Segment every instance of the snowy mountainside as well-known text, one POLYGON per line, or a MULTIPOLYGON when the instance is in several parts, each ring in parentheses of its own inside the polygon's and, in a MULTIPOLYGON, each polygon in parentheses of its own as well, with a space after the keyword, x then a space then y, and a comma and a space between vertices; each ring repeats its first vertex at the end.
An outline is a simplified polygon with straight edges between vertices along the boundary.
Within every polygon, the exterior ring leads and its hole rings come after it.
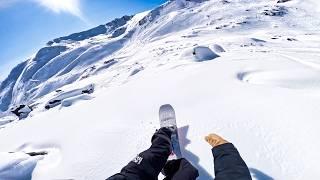
MULTIPOLYGON (((55 39, 51 41, 31 58, 15 67, 7 78, 0 84, 0 107, 3 112, 0 116, 0 159, 0 179, 103 179, 117 172, 139 152, 148 147, 152 133, 159 127, 157 112, 160 105, 169 103, 176 107, 179 135, 182 139, 182 154, 200 170, 200 180, 214 179, 213 164, 209 146, 204 142, 203 137, 208 133, 216 132, 235 144, 250 168, 253 179, 320 179, 317 169, 320 145, 318 141, 320 124, 318 120, 320 116, 319 105, 320 71, 320 20, 316 5, 310 7, 311 1, 293 0, 284 2, 269 0, 174 0, 166 3, 155 9, 132 16, 127 16, 90 30, 55 39), (22 104, 30 106, 33 110, 26 119, 19 121, 6 110, 22 104), (28 154, 40 154, 35 157, 28 154)), ((16 112, 23 111, 25 105, 16 112)))
MULTIPOLYGON (((1 96, 0 103, 0 108, 3 112, 7 110, 12 106, 22 104, 32 104, 39 98, 63 86, 74 82, 83 79, 84 76, 97 68, 102 69, 103 62, 117 58, 122 58, 120 54, 127 49, 132 50, 131 46, 143 45, 168 35, 181 31, 186 31, 192 29, 191 34, 185 34, 186 38, 194 36, 204 31, 207 25, 207 31, 224 29, 226 31, 244 31, 248 32, 251 28, 266 28, 277 23, 280 19, 272 18, 272 21, 268 20, 268 16, 284 16, 290 9, 295 16, 290 17, 291 21, 279 22, 280 24, 289 23, 288 26, 305 26, 305 28, 310 28, 316 27, 314 24, 310 27, 310 23, 304 24, 293 24, 294 19, 301 23, 300 15, 305 19, 304 11, 277 5, 272 2, 258 1, 253 5, 245 6, 249 1, 232 2, 226 1, 213 1, 204 6, 198 1, 171 1, 147 13, 143 13, 135 16, 124 16, 109 23, 97 27, 90 30, 55 39, 48 42, 48 46, 39 50, 35 56, 17 66, 1 84, 0 89, 1 96), (246 11, 231 11, 234 9, 241 9, 246 11), (269 4, 266 6, 261 6, 265 4, 269 4), (191 9, 195 7, 198 9, 191 9)), ((117 65, 122 66, 119 62, 117 65)))
POLYGON ((160 14, 169 12, 181 7, 181 2, 170 2, 150 12, 150 14, 142 13, 135 16, 124 16, 108 23, 86 31, 55 39, 47 43, 48 46, 41 49, 34 56, 12 71, 8 77, 1 85, 1 89, 0 109, 5 112, 11 105, 26 104, 31 104, 38 98, 43 96, 63 86, 74 82, 80 79, 82 74, 87 72, 91 68, 95 67, 96 63, 103 63, 104 60, 112 59, 120 49, 131 44, 136 44, 127 41, 134 41, 135 38, 142 38, 138 35, 142 28, 153 22, 153 18, 157 18, 160 14), (23 69, 22 72, 18 70, 23 69))

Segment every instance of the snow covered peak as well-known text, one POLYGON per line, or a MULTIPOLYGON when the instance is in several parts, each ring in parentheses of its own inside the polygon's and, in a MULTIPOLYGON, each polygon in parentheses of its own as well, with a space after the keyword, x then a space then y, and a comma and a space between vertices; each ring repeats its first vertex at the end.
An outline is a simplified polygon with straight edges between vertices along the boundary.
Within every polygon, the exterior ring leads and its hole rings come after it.
POLYGON ((206 0, 172 0, 172 2, 175 2, 178 6, 182 7, 187 6, 185 5, 189 2, 195 2, 199 3, 204 1, 206 0))
POLYGON ((53 40, 48 42, 47 45, 51 45, 54 43, 59 43, 62 41, 80 41, 103 34, 109 34, 114 32, 119 28, 125 25, 128 21, 132 19, 133 16, 122 16, 124 17, 114 19, 114 20, 104 25, 101 25, 89 30, 77 33, 72 34, 68 36, 57 38, 53 40))
MULTIPOLYGON (((217 34, 232 33, 236 34, 239 33, 248 34, 259 31, 273 31, 284 32, 277 35, 281 36, 288 28, 307 29, 317 29, 319 24, 313 14, 307 14, 309 6, 296 0, 278 3, 272 0, 268 1, 238 0, 214 0, 210 1, 202 0, 171 0, 156 8, 150 11, 138 14, 134 16, 125 16, 116 19, 104 25, 101 25, 89 30, 54 39, 48 42, 46 47, 40 49, 36 55, 14 68, 10 74, 0 85, 0 110, 4 111, 8 110, 10 106, 24 104, 28 105, 36 103, 38 99, 43 97, 65 86, 102 72, 109 71, 113 68, 115 72, 122 70, 124 61, 128 61, 132 55, 145 46, 151 43, 158 42, 162 42, 161 39, 171 36, 181 37, 185 39, 197 39, 197 37, 202 37, 205 32, 211 32, 217 34), (111 65, 105 62, 112 62, 111 65)), ((141 59, 137 59, 130 67, 135 68, 142 69, 141 59)), ((189 48, 193 46, 201 43, 196 40, 189 48)), ((184 54, 180 48, 178 54, 184 54)), ((257 40, 252 42, 256 44, 257 40)))

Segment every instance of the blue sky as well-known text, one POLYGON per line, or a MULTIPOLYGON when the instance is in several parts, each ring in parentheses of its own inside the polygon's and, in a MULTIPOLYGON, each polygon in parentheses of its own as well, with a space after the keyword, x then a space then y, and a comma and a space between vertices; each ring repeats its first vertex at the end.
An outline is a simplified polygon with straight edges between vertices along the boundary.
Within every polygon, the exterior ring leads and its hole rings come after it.
POLYGON ((151 9, 165 2, 167 0, 0 0, 0 80, 5 78, 9 72, 16 64, 25 60, 33 54, 47 42, 52 39, 91 28, 101 24, 104 24, 113 19, 125 15, 130 15, 151 9))

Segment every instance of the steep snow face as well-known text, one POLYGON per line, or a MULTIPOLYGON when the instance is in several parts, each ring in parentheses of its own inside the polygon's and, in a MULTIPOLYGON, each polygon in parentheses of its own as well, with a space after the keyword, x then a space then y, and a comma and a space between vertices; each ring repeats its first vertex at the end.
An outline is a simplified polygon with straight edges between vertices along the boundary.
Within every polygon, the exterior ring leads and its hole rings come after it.
POLYGON ((222 135, 237 146, 250 169, 253 179, 319 179, 318 167, 320 142, 318 141, 320 125, 319 120, 320 58, 320 16, 315 7, 311 6, 311 1, 294 0, 278 3, 272 0, 213 0, 209 1, 183 0, 168 2, 157 8, 120 21, 107 33, 104 25, 92 30, 64 37, 50 43, 27 61, 18 65, 0 85, 0 107, 4 110, 13 105, 26 104, 33 110, 24 121, 16 121, 7 111, 0 115, 0 164, 0 178, 31 178, 35 180, 52 179, 104 179, 116 173, 138 153, 149 147, 152 134, 159 126, 157 114, 160 105, 170 103, 175 107, 181 140, 182 155, 193 163, 200 171, 200 180, 213 180, 214 170, 210 148, 202 139, 206 134, 214 132, 222 135))
MULTIPOLYGON (((228 1, 223 1, 217 0, 208 2, 204 0, 175 0, 170 1, 151 11, 133 16, 124 16, 108 23, 86 31, 55 39, 49 42, 47 47, 42 48, 36 55, 26 62, 22 72, 20 66, 13 70, 14 78, 9 76, 1 85, 0 111, 5 111, 11 106, 23 104, 29 105, 33 103, 38 99, 57 89, 66 85, 82 79, 91 69, 99 68, 103 62, 116 57, 121 57, 121 53, 126 51, 129 47, 146 44, 156 41, 173 33, 181 32, 185 32, 184 38, 200 37, 203 31, 216 31, 216 33, 227 32, 237 32, 248 33, 253 29, 254 31, 258 28, 262 29, 284 27, 300 27, 306 29, 311 29, 317 27, 318 22, 313 20, 311 16, 305 13, 310 9, 296 8, 294 2, 281 3, 278 5, 273 1, 255 1, 253 4, 251 0, 228 1)), ((260 44, 264 42, 256 41, 252 44, 260 44)))
POLYGON ((60 87, 78 80, 82 73, 93 64, 104 59, 118 50, 123 47, 128 38, 129 37, 118 37, 126 33, 126 28, 130 23, 132 16, 125 16, 115 20, 87 31, 73 34, 69 36, 58 38, 52 41, 48 42, 48 46, 41 49, 35 56, 23 63, 24 66, 20 65, 13 69, 10 75, 1 84, 0 110, 5 111, 12 105, 25 104, 33 103, 35 99, 53 91, 60 87), (89 39, 101 35, 98 39, 89 39), (64 79, 63 83, 60 79, 64 79))
MULTIPOLYGON (((188 5, 203 2, 201 1, 173 1, 167 3, 148 14, 144 13, 133 16, 125 16, 116 19, 104 25, 101 25, 90 30, 55 39, 47 43, 48 47, 42 48, 36 55, 26 62, 26 67, 20 72, 20 68, 14 69, 12 73, 16 74, 17 78, 8 77, 2 84, 0 91, 2 95, 0 102, 0 111, 6 111, 10 106, 22 104, 31 104, 38 98, 43 96, 63 86, 74 82, 80 79, 82 75, 96 64, 114 56, 120 49, 127 45, 136 43, 126 43, 130 40, 137 39, 144 39, 144 31, 148 32, 145 28, 161 15, 162 13, 164 17, 168 13, 174 12, 179 9, 183 9, 188 5), (148 21, 145 25, 142 21, 148 21), (136 35, 141 33, 141 37, 136 35)), ((154 29, 149 28, 152 32, 154 29)))
POLYGON ((1 82, 0 87, 0 110, 4 111, 8 109, 8 108, 11 104, 13 88, 14 88, 15 84, 22 72, 26 66, 27 65, 27 61, 18 65, 11 71, 9 75, 5 80, 1 82))

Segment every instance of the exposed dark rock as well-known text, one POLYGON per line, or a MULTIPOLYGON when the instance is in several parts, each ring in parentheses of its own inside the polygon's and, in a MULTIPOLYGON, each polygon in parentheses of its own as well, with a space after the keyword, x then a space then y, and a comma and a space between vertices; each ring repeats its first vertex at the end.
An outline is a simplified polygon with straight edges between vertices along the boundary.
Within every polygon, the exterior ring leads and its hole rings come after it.
POLYGON ((278 0, 277 3, 284 3, 292 0, 278 0))
POLYGON ((87 89, 82 90, 82 94, 92 94, 94 91, 94 86, 90 86, 92 87, 88 87, 87 89))
POLYGON ((49 153, 45 151, 40 151, 42 152, 30 152, 25 154, 28 154, 30 156, 38 156, 43 155, 41 156, 46 155, 49 153))
POLYGON ((104 61, 104 64, 109 64, 115 62, 115 59, 111 59, 111 60, 104 61))
POLYGON ((275 6, 275 7, 270 10, 271 9, 264 10, 263 14, 267 16, 277 16, 282 17, 287 14, 288 14, 288 10, 285 7, 281 6, 275 6))
POLYGON ((287 38, 288 41, 297 41, 297 39, 293 38, 287 38))
POLYGON ((49 43, 48 41, 46 45, 50 46, 54 44, 54 42, 53 41, 49 41, 49 43))
POLYGON ((30 106, 26 105, 22 105, 24 104, 20 105, 19 105, 11 108, 10 111, 21 119, 26 118, 32 110, 32 108, 30 106))
POLYGON ((124 34, 127 28, 126 27, 122 27, 118 29, 113 32, 111 36, 113 38, 117 37, 123 34, 123 32, 124 34))
POLYGON ((222 0, 220 1, 224 4, 229 4, 231 2, 227 0, 222 0))
POLYGON ((60 102, 62 101, 60 100, 52 100, 54 101, 50 101, 49 104, 61 103, 60 102))

